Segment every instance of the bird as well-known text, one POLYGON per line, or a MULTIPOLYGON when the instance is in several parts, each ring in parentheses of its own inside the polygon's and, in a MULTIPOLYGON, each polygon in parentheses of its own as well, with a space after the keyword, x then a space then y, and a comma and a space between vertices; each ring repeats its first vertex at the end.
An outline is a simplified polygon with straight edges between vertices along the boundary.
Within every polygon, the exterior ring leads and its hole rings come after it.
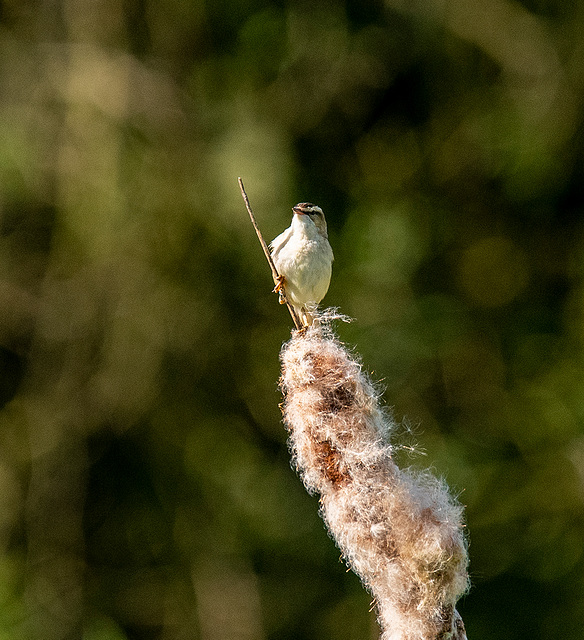
POLYGON ((313 313, 316 306, 324 297, 328 290, 331 278, 334 255, 328 239, 327 226, 325 216, 320 207, 308 202, 302 202, 292 207, 293 216, 291 225, 270 243, 271 257, 279 274, 278 283, 273 291, 280 292, 280 303, 290 302, 304 327, 312 326, 314 320, 313 313))

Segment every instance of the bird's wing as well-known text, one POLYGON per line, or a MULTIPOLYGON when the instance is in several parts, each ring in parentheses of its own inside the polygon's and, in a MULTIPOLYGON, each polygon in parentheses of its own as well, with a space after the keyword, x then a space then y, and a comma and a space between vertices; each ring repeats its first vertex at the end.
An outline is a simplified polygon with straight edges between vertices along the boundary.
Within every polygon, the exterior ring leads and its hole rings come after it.
POLYGON ((290 227, 287 229, 271 241, 269 247, 272 254, 272 258, 276 259, 279 252, 286 244, 292 234, 292 228, 290 227))

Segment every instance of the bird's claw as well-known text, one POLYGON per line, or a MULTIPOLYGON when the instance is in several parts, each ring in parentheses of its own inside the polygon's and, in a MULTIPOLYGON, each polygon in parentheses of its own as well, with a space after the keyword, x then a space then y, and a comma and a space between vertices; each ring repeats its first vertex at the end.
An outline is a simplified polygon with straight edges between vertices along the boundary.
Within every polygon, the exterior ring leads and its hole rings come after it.
POLYGON ((286 304, 286 300, 284 290, 285 278, 282 274, 277 277, 277 283, 272 292, 278 293, 279 297, 279 304, 286 304))
POLYGON ((284 286, 285 281, 285 277, 283 275, 279 275, 276 279, 277 279, 277 283, 274 289, 273 288, 273 292, 277 293, 281 292, 284 286))

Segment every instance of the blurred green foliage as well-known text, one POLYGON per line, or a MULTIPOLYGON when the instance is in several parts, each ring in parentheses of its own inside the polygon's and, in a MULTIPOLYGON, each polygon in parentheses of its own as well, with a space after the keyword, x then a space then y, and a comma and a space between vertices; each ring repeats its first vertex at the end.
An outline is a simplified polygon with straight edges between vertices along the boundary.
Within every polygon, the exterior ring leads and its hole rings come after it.
POLYGON ((402 464, 432 467, 446 478, 467 507, 473 589, 459 606, 471 639, 581 639, 584 614, 584 136, 584 5, 560 0, 294 1, 244 0, 1 0, 0 10, 0 638, 7 640, 354 639, 377 637, 368 597, 353 574, 347 574, 317 515, 318 500, 306 495, 290 464, 278 407, 278 351, 292 324, 271 293, 271 278, 242 203, 236 180, 241 175, 267 240, 289 224, 290 207, 299 201, 315 201, 326 211, 336 263, 327 302, 356 319, 337 329, 386 389, 385 398, 399 421, 402 464), (426 456, 408 456, 412 441, 426 456))

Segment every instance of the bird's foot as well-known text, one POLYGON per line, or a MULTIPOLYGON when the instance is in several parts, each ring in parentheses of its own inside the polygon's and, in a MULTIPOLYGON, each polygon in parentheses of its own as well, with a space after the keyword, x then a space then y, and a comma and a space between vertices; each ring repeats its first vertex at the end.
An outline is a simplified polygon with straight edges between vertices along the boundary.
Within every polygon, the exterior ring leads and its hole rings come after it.
POLYGON ((279 304, 286 304, 285 292, 284 291, 285 282, 285 278, 282 274, 277 277, 277 283, 272 292, 278 293, 279 297, 279 304))
POLYGON ((313 326, 313 325, 315 321, 315 317, 308 311, 303 307, 299 315, 303 325, 306 328, 313 326))
POLYGON ((276 279, 277 279, 277 283, 274 289, 273 288, 273 292, 278 293, 283 289, 285 282, 285 277, 282 275, 278 275, 276 279))

